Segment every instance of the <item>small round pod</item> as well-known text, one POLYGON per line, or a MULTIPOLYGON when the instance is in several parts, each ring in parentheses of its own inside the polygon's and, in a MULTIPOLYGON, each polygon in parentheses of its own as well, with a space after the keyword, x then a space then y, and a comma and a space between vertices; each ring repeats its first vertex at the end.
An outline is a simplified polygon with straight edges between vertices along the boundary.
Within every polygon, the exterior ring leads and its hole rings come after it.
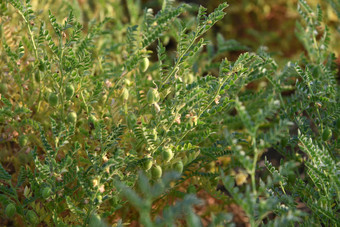
POLYGON ((127 101, 129 97, 129 92, 127 88, 125 86, 122 90, 121 96, 124 101, 127 101))
POLYGON ((44 187, 41 191, 41 195, 43 199, 47 199, 49 197, 51 193, 51 188, 47 186, 48 187, 44 187))
POLYGON ((139 67, 140 71, 145 72, 146 72, 149 66, 149 62, 150 63, 148 58, 146 57, 144 57, 141 62, 140 66, 139 67))
POLYGON ((193 74, 191 73, 187 73, 185 74, 183 79, 184 79, 185 84, 192 84, 194 82, 195 78, 193 74))
POLYGON ((28 210, 26 215, 27 219, 30 223, 34 225, 38 224, 39 221, 37 216, 35 212, 32 210, 28 210))
POLYGON ((143 170, 148 171, 150 169, 151 169, 153 162, 152 158, 147 158, 147 160, 145 160, 145 161, 142 165, 143 170))
POLYGON ((89 123, 91 123, 95 125, 97 122, 98 121, 96 117, 92 114, 91 113, 88 119, 89 123))
POLYGON ((97 214, 93 214, 90 216, 89 223, 89 227, 93 227, 102 226, 103 224, 101 220, 101 217, 97 214))
POLYGON ((181 160, 177 162, 173 165, 173 169, 177 172, 182 173, 183 171, 183 163, 181 160))
POLYGON ((168 162, 172 159, 174 155, 171 149, 170 148, 166 148, 166 149, 162 151, 162 160, 166 162, 168 162))
POLYGON ((157 165, 154 165, 153 167, 152 165, 151 172, 152 179, 156 179, 154 180, 161 178, 162 174, 162 170, 161 166, 157 165))
POLYGON ((132 84, 130 80, 126 78, 124 81, 125 85, 127 86, 131 86, 132 84))
POLYGON ((53 93, 50 93, 48 97, 48 103, 52 106, 57 106, 58 102, 58 98, 57 94, 53 93))
POLYGON ((7 217, 12 218, 16 213, 16 207, 14 203, 10 203, 6 206, 5 211, 5 215, 6 213, 7 217))
POLYGON ((72 123, 70 124, 75 124, 77 120, 77 113, 73 111, 69 113, 67 117, 67 122, 72 123))
POLYGON ((75 89, 73 85, 72 84, 68 84, 65 89, 65 94, 67 99, 70 100, 73 96, 75 92, 75 89))
POLYGON ((154 104, 158 102, 160 98, 160 96, 158 90, 154 88, 150 88, 148 92, 147 93, 147 98, 146 96, 148 104, 154 104))
POLYGON ((322 134, 322 140, 325 141, 329 141, 327 140, 331 139, 332 135, 332 130, 329 128, 325 128, 322 134))
POLYGON ((98 194, 96 197, 96 199, 98 203, 102 203, 102 197, 103 199, 102 195, 98 194))

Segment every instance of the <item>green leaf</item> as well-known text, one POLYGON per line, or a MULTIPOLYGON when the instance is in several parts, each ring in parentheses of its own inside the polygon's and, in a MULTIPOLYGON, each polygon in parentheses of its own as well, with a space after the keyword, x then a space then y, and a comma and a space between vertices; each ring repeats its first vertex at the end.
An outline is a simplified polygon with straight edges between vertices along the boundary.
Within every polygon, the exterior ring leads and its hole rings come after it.
POLYGON ((1 163, 0 164, 0 180, 4 180, 7 181, 11 180, 11 176, 3 167, 1 163))

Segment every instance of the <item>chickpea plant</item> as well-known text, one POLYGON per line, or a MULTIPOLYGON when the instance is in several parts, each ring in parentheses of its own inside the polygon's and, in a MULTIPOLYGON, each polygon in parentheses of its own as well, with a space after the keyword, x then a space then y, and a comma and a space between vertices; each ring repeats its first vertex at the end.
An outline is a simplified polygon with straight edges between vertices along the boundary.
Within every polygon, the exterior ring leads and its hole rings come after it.
MULTIPOLYGON (((0 92, 0 131, 11 135, 2 139, 0 145, 26 156, 28 161, 16 161, 14 152, 8 159, 0 160, 0 202, 5 219, 15 225, 82 226, 123 226, 135 221, 145 226, 173 226, 177 225, 204 226, 194 208, 205 203, 195 194, 203 190, 226 205, 234 203, 241 207, 252 226, 266 225, 293 226, 299 223, 335 226, 339 217, 339 123, 339 93, 336 79, 335 56, 327 49, 331 33, 323 26, 321 6, 315 12, 304 0, 299 0, 298 11, 305 22, 297 25, 297 35, 305 47, 308 54, 296 62, 289 62, 282 68, 262 47, 255 51, 242 53, 234 62, 220 57, 231 43, 236 49, 250 50, 239 42, 231 42, 218 35, 217 47, 203 37, 227 12, 228 3, 221 3, 211 14, 202 6, 196 8, 166 0, 156 14, 150 9, 141 10, 140 1, 113 2, 111 7, 118 9, 113 19, 104 9, 99 19, 82 25, 76 3, 65 3, 67 10, 55 15, 53 10, 37 10, 30 1, 6 0, 0 2, 1 71, 0 92), (265 154, 273 150, 283 156, 280 165, 275 166, 265 154), (170 39, 176 44, 175 56, 165 45, 170 39), (303 212, 297 205, 297 201, 303 203, 311 212, 303 212), (248 84, 256 84, 257 89, 247 89, 248 84), (8 24, 18 27, 12 30, 8 24)), ((233 216, 222 207, 208 213, 210 226, 233 225, 233 216)))

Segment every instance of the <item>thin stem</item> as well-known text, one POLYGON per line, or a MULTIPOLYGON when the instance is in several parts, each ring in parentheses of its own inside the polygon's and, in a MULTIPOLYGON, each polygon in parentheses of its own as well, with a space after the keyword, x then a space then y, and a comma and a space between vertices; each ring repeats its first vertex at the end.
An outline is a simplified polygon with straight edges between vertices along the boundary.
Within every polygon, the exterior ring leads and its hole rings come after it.
POLYGON ((251 172, 251 177, 253 192, 255 196, 257 194, 256 185, 255 177, 256 171, 256 165, 258 158, 258 153, 256 145, 256 132, 254 132, 252 136, 252 140, 254 155, 253 164, 251 172))
POLYGON ((30 27, 30 26, 29 22, 28 22, 23 14, 19 9, 18 11, 20 15, 21 15, 25 22, 27 26, 29 33, 30 37, 33 47, 36 60, 38 59, 38 54, 36 45, 32 31, 30 27))
POLYGON ((61 77, 59 88, 59 94, 61 95, 61 99, 60 97, 62 107, 61 110, 61 119, 64 119, 64 94, 62 88, 63 90, 64 84, 64 80, 63 63, 63 55, 64 51, 63 47, 62 36, 60 36, 59 39, 59 49, 61 50, 59 58, 59 66, 61 77))
MULTIPOLYGON (((39 81, 39 92, 38 101, 37 112, 39 112, 41 104, 41 96, 42 92, 41 81, 39 81)), ((39 72, 38 72, 39 74, 41 73, 39 72)))
POLYGON ((197 34, 197 32, 191 41, 188 47, 183 52, 178 59, 176 63, 169 74, 168 75, 162 83, 160 87, 167 83, 167 82, 172 76, 172 75, 178 71, 178 68, 182 59, 184 56, 190 49, 198 37, 197 34))

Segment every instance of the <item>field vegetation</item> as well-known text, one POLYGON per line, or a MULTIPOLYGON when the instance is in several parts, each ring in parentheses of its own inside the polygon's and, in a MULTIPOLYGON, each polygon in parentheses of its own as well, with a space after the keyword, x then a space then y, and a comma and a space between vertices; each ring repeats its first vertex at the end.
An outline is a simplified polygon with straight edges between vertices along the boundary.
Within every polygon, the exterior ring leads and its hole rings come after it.
POLYGON ((73 0, 0 0, 0 226, 7 226, 280 226, 340 226, 340 180, 339 143, 340 135, 339 74, 340 2, 336 0, 319 1, 295 0, 190 1, 154 0, 147 1, 133 0, 73 0))

